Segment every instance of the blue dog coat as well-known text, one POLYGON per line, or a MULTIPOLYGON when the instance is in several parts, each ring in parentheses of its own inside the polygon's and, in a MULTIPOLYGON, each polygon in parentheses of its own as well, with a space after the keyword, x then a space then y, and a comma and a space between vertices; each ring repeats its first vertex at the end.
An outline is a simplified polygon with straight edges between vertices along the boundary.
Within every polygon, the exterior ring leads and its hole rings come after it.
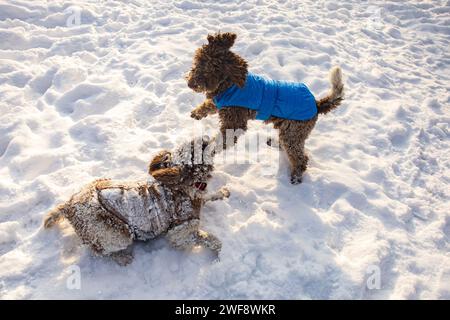
POLYGON ((245 107, 257 111, 256 119, 261 120, 267 120, 271 115, 279 118, 295 120, 308 120, 314 117, 317 113, 316 101, 313 95, 307 87, 302 83, 270 80, 248 72, 244 88, 240 88, 235 84, 222 93, 214 98, 213 100, 218 109, 232 106, 245 107))

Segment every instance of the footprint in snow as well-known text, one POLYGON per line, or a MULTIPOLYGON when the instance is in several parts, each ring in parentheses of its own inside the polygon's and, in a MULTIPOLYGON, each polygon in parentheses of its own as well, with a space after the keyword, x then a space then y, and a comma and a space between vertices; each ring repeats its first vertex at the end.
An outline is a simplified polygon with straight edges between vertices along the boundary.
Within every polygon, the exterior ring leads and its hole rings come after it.
POLYGON ((94 114, 102 114, 112 108, 120 102, 120 95, 118 92, 102 86, 98 85, 83 83, 62 95, 55 103, 58 111, 63 115, 70 115, 73 119, 78 120, 94 114))

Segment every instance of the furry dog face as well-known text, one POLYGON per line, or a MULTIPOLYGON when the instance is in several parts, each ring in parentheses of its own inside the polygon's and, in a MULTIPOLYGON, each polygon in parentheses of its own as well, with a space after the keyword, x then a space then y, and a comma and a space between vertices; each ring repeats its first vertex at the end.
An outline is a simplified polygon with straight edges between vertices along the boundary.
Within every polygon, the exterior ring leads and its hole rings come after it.
POLYGON ((213 169, 212 159, 215 153, 214 146, 207 137, 195 139, 182 145, 173 152, 164 150, 158 153, 151 161, 149 167, 149 173, 156 179, 163 183, 174 187, 178 186, 183 187, 190 187, 194 186, 203 191, 206 186, 206 181, 211 177, 210 173, 213 169))
POLYGON ((244 86, 247 74, 247 62, 236 54, 230 51, 237 36, 233 33, 217 33, 216 35, 207 35, 208 44, 206 44, 196 50, 193 62, 193 66, 187 77, 187 83, 190 88, 196 92, 203 93, 216 94, 226 89, 234 84, 242 88, 244 86))

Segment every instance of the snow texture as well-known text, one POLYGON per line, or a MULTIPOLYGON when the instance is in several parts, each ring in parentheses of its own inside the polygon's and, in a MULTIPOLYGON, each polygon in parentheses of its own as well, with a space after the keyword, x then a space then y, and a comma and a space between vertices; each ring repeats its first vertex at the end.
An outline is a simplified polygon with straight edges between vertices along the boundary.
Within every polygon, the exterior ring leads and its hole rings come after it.
MULTIPOLYGON (((450 53, 449 1, 349 1, 189 0, 77 1, 46 1, 4 0, 0 2, 0 299, 74 298, 83 299, 175 298, 358 299, 450 299, 450 162, 449 153, 450 53), (194 50, 206 41, 207 32, 233 31, 238 34, 234 50, 249 61, 250 71, 274 79, 304 82, 318 98, 328 91, 328 70, 336 64, 342 67, 347 97, 340 108, 320 118, 306 145, 311 161, 302 183, 296 187, 289 183, 287 158, 274 147, 267 156, 282 157, 279 169, 273 174, 263 174, 261 164, 218 163, 209 185, 210 191, 226 184, 232 193, 229 199, 204 206, 201 227, 217 235, 224 244, 218 262, 207 248, 188 252, 175 250, 163 239, 136 245, 134 263, 122 268, 109 260, 94 257, 80 242, 67 222, 49 231, 42 230, 42 220, 47 211, 96 178, 145 180, 147 162, 159 149, 171 149, 200 125, 213 134, 217 129, 217 115, 198 122, 190 118, 190 112, 203 98, 188 88, 183 77, 190 68, 194 50), (66 285, 73 271, 80 270, 80 290, 66 285)), ((254 137, 265 130, 264 123, 253 121, 245 137, 254 137)))

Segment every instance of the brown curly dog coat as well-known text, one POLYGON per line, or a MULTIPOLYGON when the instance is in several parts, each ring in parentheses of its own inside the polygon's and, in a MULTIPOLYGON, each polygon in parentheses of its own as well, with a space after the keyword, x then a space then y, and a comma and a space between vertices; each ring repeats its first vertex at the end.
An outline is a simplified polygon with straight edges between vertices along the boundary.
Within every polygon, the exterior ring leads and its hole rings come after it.
MULTIPOLYGON (((248 71, 248 64, 243 58, 230 50, 236 38, 236 33, 218 33, 207 37, 208 43, 197 49, 194 57, 193 66, 187 77, 188 86, 196 92, 206 93, 206 100, 192 111, 191 117, 199 120, 207 116, 218 112, 220 121, 220 131, 226 148, 229 137, 226 137, 227 130, 235 130, 231 132, 246 131, 248 121, 256 118, 256 111, 242 106, 225 107, 218 110, 213 101, 214 97, 219 95, 235 84, 240 88, 244 86, 248 71)), ((304 151, 305 141, 314 127, 319 114, 325 114, 339 106, 343 98, 343 83, 340 69, 337 67, 332 69, 330 79, 332 88, 329 94, 316 102, 318 114, 311 119, 305 121, 284 119, 271 116, 265 123, 272 123, 275 129, 279 129, 279 139, 281 147, 286 151, 291 167, 291 183, 296 184, 302 182, 302 174, 307 169, 308 158, 304 151)), ((234 143, 238 140, 235 132, 234 143)))

